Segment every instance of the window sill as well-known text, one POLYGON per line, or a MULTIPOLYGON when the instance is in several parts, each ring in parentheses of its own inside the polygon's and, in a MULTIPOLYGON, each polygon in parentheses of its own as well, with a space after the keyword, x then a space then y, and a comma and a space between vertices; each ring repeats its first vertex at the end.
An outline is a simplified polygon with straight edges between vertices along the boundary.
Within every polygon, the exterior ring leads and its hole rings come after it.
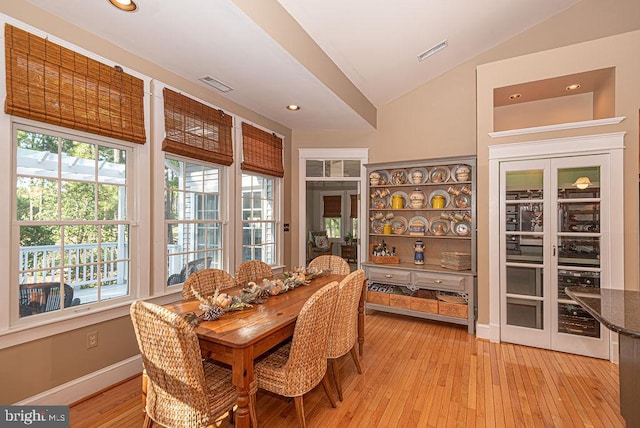
MULTIPOLYGON (((129 316, 129 309, 131 304, 135 299, 128 299, 114 304, 110 306, 104 306, 93 309, 84 307, 87 312, 83 314, 75 312, 70 313, 55 319, 48 318, 34 322, 11 326, 8 330, 0 331, 0 350, 10 347, 37 340, 91 325, 119 318, 125 316, 129 316)), ((145 299, 147 301, 162 305, 173 302, 181 298, 181 289, 174 292, 163 295, 145 299)), ((76 310, 81 312, 83 308, 81 305, 76 310)))

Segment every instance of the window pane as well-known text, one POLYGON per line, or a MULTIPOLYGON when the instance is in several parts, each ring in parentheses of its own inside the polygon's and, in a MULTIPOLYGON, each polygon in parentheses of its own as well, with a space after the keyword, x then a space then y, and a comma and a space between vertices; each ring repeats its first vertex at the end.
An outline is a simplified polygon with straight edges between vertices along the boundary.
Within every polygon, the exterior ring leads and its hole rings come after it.
POLYGON ((93 183, 73 182, 63 181, 61 184, 61 208, 63 220, 95 220, 96 216, 95 203, 96 185, 93 183))
POLYGON ((16 201, 17 209, 17 221, 53 221, 58 220, 58 192, 56 180, 22 177, 18 176, 17 179, 16 201))
POLYGON ((165 158, 165 216, 167 236, 167 285, 171 286, 183 283, 190 271, 199 270, 213 263, 222 268, 222 231, 220 197, 219 191, 221 169, 213 166, 165 158), (197 223, 187 223, 183 221, 194 221, 197 223), (218 250, 209 253, 214 248, 218 250))
POLYGON ((96 171, 96 160, 95 145, 64 139, 62 143, 61 175, 63 179, 69 180, 90 181, 95 181, 96 171))
POLYGON ((358 160, 345 160, 344 163, 344 177, 360 177, 361 172, 360 161, 358 160))
POLYGON ((242 261, 253 260, 260 260, 270 264, 276 264, 275 237, 275 227, 274 196, 275 179, 256 175, 242 174, 242 210, 241 217, 243 221, 242 226, 242 261))
POLYGON ((20 233, 19 266, 20 317, 59 310, 73 306, 129 295, 128 275, 129 269, 129 229, 126 200, 126 162, 128 150, 73 140, 54 135, 46 135, 20 130, 16 136, 18 162, 16 167, 17 179, 17 217, 20 233), (31 295, 44 298, 45 304, 36 310, 24 308, 31 295), (39 168, 33 163, 37 158, 40 162, 39 168), (55 224, 42 224, 43 220, 55 224))
POLYGON ((103 220, 116 220, 126 218, 126 188, 123 186, 104 184, 100 184, 98 187, 98 219, 103 220))
POLYGON ((114 184, 124 185, 126 182, 126 151, 124 150, 108 147, 98 146, 98 181, 103 182, 108 182, 114 184))
POLYGON ((322 177, 323 175, 323 161, 313 160, 307 160, 306 163, 306 176, 309 177, 322 177))

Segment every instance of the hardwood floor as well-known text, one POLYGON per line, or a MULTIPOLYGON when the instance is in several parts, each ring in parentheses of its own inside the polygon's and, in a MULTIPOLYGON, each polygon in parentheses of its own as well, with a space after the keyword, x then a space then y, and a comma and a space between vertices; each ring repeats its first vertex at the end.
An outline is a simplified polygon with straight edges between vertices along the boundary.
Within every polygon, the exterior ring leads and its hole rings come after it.
MULTIPOLYGON (((366 341, 362 363, 364 374, 358 375, 349 355, 341 360, 341 370, 345 400, 332 409, 321 386, 303 397, 308 427, 503 427, 624 427, 624 422, 619 413, 618 366, 602 360, 509 344, 493 344, 468 334, 465 327, 376 312, 366 315, 366 341)), ((143 422, 139 376, 72 406, 70 410, 71 427, 140 427, 143 422)), ((297 427, 293 401, 259 391, 257 408, 260 427, 297 427)), ((217 426, 229 428, 228 418, 223 418, 217 426)))

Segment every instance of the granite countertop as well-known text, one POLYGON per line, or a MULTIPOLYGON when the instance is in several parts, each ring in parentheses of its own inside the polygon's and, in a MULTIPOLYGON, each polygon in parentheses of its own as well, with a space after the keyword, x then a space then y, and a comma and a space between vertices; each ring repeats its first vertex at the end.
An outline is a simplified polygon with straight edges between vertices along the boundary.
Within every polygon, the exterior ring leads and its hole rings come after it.
POLYGON ((612 331, 625 335, 640 338, 640 291, 602 289, 590 287, 566 287, 565 292, 582 307, 599 321, 612 331))

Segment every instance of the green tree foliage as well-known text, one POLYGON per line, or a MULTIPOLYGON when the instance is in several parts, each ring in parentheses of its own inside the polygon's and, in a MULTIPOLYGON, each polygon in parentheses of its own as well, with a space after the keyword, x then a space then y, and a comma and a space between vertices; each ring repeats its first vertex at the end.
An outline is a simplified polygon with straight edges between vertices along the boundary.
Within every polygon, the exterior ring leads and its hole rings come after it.
MULTIPOLYGON (((89 175, 89 181, 63 180, 60 184, 60 198, 58 198, 58 181, 54 178, 50 179, 26 177, 18 177, 17 196, 17 220, 22 221, 61 221, 67 223, 64 227, 65 242, 75 244, 99 242, 99 228, 94 225, 77 225, 73 221, 118 220, 120 186, 108 184, 96 184, 93 176, 89 175), (60 199, 60 211, 57 210, 60 199)), ((124 151, 100 146, 97 151, 95 145, 32 132, 18 131, 18 148, 42 152, 42 157, 51 156, 57 158, 58 154, 94 161, 101 165, 106 162, 115 163, 125 163, 124 151)), ((22 226, 20 236, 20 246, 50 245, 61 243, 60 228, 43 225, 41 226, 22 226)), ((101 242, 113 242, 117 240, 114 228, 106 228, 101 238, 101 242)))

